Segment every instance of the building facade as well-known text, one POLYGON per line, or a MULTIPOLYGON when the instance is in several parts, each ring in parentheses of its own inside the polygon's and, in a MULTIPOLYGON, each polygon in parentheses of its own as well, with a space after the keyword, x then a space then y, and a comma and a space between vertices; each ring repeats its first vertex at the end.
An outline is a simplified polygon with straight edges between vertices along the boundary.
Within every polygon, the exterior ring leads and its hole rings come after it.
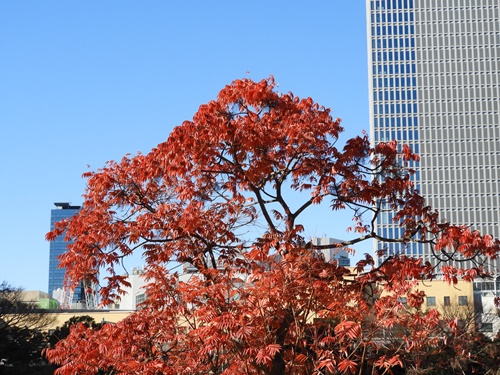
MULTIPOLYGON (((64 288, 65 268, 59 268, 59 263, 58 256, 64 253, 69 242, 64 241, 64 236, 58 236, 55 240, 50 243, 49 254, 49 268, 48 291, 49 295, 56 299, 60 299, 59 297, 64 288)), ((56 222, 69 218, 78 213, 81 207, 79 206, 73 206, 68 203, 53 203, 57 207, 51 210, 51 214, 50 229, 53 230, 56 222)), ((73 301, 78 302, 83 302, 85 299, 82 286, 80 286, 75 289, 73 296, 73 301)))
POLYGON ((327 262, 331 262, 336 261, 340 267, 350 267, 350 259, 349 254, 344 246, 340 248, 335 246, 343 241, 334 238, 324 237, 313 237, 311 240, 312 244, 318 246, 333 245, 331 248, 319 250, 319 251, 327 262))
MULTIPOLYGON (((414 177, 417 187, 430 206, 439 211, 442 218, 456 224, 466 224, 484 233, 500 238, 500 7, 498 0, 367 0, 367 19, 371 139, 374 144, 395 139, 410 146, 420 157, 420 162, 413 166, 416 170, 414 177)), ((390 244, 385 254, 400 253, 431 260, 430 249, 415 244, 407 246, 390 244)), ((401 230, 392 220, 393 212, 387 211, 377 221, 377 232, 386 237, 397 237, 401 230)), ((490 271, 496 272, 496 264, 489 264, 490 271)), ((381 249, 379 243, 375 243, 375 250, 381 249)))
POLYGON ((149 282, 144 276, 144 269, 138 268, 132 268, 132 271, 125 280, 131 285, 129 286, 123 286, 124 293, 116 300, 114 304, 108 306, 108 309, 113 310, 119 310, 134 311, 141 308, 141 303, 145 301, 147 297, 147 286, 149 282))

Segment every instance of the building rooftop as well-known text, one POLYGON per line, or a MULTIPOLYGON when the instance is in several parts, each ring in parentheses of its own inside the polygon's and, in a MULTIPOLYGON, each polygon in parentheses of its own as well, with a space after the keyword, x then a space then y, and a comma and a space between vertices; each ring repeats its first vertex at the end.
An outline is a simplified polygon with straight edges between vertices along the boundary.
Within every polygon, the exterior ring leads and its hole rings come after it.
POLYGON ((70 203, 64 202, 55 202, 54 204, 57 208, 62 209, 80 209, 81 207, 82 206, 71 205, 70 203))

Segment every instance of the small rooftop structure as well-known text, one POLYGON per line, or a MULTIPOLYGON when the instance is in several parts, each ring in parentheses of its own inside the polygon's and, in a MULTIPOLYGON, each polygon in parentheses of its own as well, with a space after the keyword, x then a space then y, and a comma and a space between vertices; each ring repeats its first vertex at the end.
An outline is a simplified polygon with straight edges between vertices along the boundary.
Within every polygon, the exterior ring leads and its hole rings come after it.
POLYGON ((59 209, 79 209, 82 207, 80 206, 76 206, 66 202, 55 202, 54 205, 59 209))

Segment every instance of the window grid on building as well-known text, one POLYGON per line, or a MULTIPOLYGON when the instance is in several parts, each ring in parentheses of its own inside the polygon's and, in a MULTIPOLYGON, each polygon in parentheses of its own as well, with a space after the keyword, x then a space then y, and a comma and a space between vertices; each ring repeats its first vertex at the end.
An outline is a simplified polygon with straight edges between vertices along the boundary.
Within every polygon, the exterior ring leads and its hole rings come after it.
MULTIPOLYGON (((438 2, 427 0, 367 0, 369 63, 370 109, 372 142, 376 143, 395 139, 410 145, 421 157, 414 180, 430 205, 438 210, 443 218, 457 224, 468 224, 474 229, 500 237, 500 116, 500 27, 499 4, 498 0, 445 0, 438 2)), ((403 247, 396 244, 388 246, 386 255, 397 252, 431 259, 427 249, 414 245, 403 247)), ((399 227, 389 219, 390 212, 377 221, 377 232, 381 235, 398 235, 399 227)))

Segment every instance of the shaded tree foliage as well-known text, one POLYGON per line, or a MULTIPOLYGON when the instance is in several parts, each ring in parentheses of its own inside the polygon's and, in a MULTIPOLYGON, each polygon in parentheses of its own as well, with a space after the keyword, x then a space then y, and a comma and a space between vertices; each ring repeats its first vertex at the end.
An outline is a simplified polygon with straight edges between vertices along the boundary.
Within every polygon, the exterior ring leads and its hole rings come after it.
POLYGON ((67 320, 62 326, 58 327, 53 331, 51 333, 49 337, 49 345, 53 347, 56 343, 65 338, 70 334, 71 327, 77 324, 83 324, 85 327, 93 329, 99 329, 103 325, 100 323, 96 323, 94 318, 88 315, 83 315, 79 316, 74 316, 67 320))
POLYGON ((343 128, 328 110, 310 99, 276 92, 273 78, 257 82, 247 79, 234 81, 220 92, 217 99, 201 106, 192 119, 175 128, 166 141, 145 155, 127 156, 118 162, 112 161, 98 171, 85 173, 87 184, 83 209, 74 218, 62 221, 46 236, 50 240, 63 233, 72 243, 60 261, 76 284, 83 279, 99 282, 99 269, 107 271, 99 292, 104 304, 118 297, 127 283, 120 266, 123 259, 137 252, 143 255, 148 297, 140 310, 115 325, 105 325, 98 331, 78 325, 46 355, 61 366, 57 374, 92 374, 112 368, 119 374, 289 374, 388 373, 391 369, 408 367, 406 353, 421 350, 426 345, 441 349, 441 338, 435 336, 435 329, 442 322, 437 311, 420 312, 425 294, 416 287, 418 279, 433 278, 434 268, 418 259, 393 254, 377 267, 368 253, 352 270, 318 256, 318 251, 329 246, 316 246, 311 243, 303 213, 321 205, 329 208, 319 220, 336 225, 334 218, 339 211, 351 213, 353 238, 337 245, 344 248, 369 239, 405 244, 415 241, 444 256, 441 260, 478 259, 477 268, 463 270, 452 265, 443 268, 445 278, 453 284, 458 276, 470 280, 483 271, 478 260, 496 258, 500 242, 463 226, 458 226, 442 221, 413 186, 411 164, 419 160, 409 147, 390 141, 372 147, 366 134, 340 142, 343 128), (375 218, 390 210, 397 210, 394 221, 401 229, 399 238, 382 238, 374 229, 375 218), (405 333, 390 351, 384 350, 383 333, 397 325, 405 327, 405 333), (188 265, 197 272, 188 280, 179 273, 179 264, 188 265), (399 296, 407 297, 407 305, 400 303, 399 296), (415 309, 415 313, 408 314, 406 305, 415 309))
POLYGON ((5 365, 0 367, 0 371, 10 374, 41 373, 44 369, 38 368, 43 362, 41 352, 47 341, 46 328, 52 323, 54 319, 47 311, 39 309, 36 304, 25 302, 23 296, 23 289, 11 286, 5 281, 0 284, 0 359, 4 360, 5 365))

